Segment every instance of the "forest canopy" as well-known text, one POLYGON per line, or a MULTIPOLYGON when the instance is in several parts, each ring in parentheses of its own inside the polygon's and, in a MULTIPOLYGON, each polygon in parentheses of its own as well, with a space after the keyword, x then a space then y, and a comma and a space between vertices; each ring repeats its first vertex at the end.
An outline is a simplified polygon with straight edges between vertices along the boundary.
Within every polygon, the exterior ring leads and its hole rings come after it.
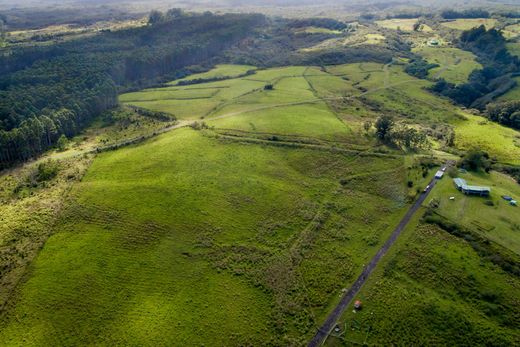
POLYGON ((183 73, 185 67, 203 62, 217 55, 246 36, 266 19, 261 15, 228 14, 219 16, 208 13, 197 15, 169 11, 161 20, 144 27, 101 33, 93 37, 66 42, 50 46, 14 49, 11 54, 0 57, 0 168, 17 161, 29 159, 55 144, 62 135, 73 136, 83 129, 95 116, 117 104, 118 89, 151 85, 164 78, 174 78, 183 73))

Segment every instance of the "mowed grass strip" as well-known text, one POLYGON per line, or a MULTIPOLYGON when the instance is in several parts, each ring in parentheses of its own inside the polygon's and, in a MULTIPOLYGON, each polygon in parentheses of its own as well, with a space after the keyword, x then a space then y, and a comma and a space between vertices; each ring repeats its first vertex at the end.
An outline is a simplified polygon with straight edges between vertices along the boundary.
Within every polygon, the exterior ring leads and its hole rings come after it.
POLYGON ((131 344, 190 345, 194 344, 255 345, 267 343, 302 344, 313 332, 316 316, 322 317, 340 289, 360 271, 362 263, 375 252, 389 230, 388 223, 401 215, 404 198, 403 164, 402 159, 348 156, 333 152, 240 144, 218 140, 189 129, 182 129, 156 138, 145 143, 102 154, 95 160, 84 180, 73 189, 69 210, 37 259, 25 282, 19 286, 13 304, 0 323, 0 340, 10 346, 24 340, 24 345, 131 344), (335 250, 330 253, 321 247, 336 242, 335 250), (319 257, 319 262, 303 262, 307 257, 319 257), (311 301, 305 287, 313 292, 311 301), (361 208, 368 200, 370 207, 361 208), (338 273, 339 264, 346 266, 338 273))

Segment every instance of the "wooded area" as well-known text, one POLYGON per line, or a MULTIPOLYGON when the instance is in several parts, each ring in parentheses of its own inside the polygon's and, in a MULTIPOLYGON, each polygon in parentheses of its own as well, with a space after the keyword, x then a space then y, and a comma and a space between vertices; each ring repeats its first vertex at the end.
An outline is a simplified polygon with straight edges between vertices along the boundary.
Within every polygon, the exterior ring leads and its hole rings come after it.
POLYGON ((178 77, 186 66, 198 64, 215 56, 247 35, 266 19, 261 15, 246 15, 230 14, 218 16, 207 13, 199 15, 176 13, 176 16, 167 16, 144 27, 104 33, 88 38, 75 40, 51 46, 38 46, 30 48, 19 48, 0 58, 0 129, 0 168, 21 160, 26 160, 53 146, 61 135, 72 136, 78 133, 99 113, 116 105, 118 88, 144 87, 163 80, 178 77))

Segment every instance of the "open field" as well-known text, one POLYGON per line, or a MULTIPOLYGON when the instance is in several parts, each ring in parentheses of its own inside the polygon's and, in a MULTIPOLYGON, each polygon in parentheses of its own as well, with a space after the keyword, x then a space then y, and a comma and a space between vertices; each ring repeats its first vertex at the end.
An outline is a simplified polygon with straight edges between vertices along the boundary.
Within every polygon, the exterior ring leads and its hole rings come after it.
MULTIPOLYGON (((205 122, 199 131, 187 128, 168 132, 141 143, 98 155, 84 178, 74 186, 65 203, 69 205, 37 259, 16 291, 0 322, 0 340, 12 344, 23 340, 26 345, 86 344, 225 345, 304 345, 338 300, 340 295, 357 277, 399 221, 410 202, 430 176, 419 168, 407 169, 431 152, 408 155, 376 143, 372 129, 363 130, 364 122, 385 113, 415 128, 429 129, 447 122, 455 127, 457 148, 469 148, 478 145, 503 162, 519 162, 518 132, 464 113, 451 104, 425 90, 433 82, 409 76, 400 64, 357 63, 324 68, 296 66, 259 70, 248 76, 182 86, 173 85, 120 95, 121 103, 176 115, 182 125, 194 121, 205 122)), ((381 283, 371 281, 361 296, 374 305, 369 308, 377 315, 361 319, 374 321, 371 334, 354 327, 354 341, 379 344, 383 341, 412 341, 415 324, 425 324, 423 342, 427 343, 433 331, 443 331, 442 320, 456 321, 468 313, 462 324, 472 327, 472 338, 493 342, 512 342, 513 334, 507 324, 481 318, 488 308, 480 301, 468 301, 458 294, 452 298, 434 282, 434 275, 421 273, 446 265, 436 263, 446 235, 430 226, 407 230, 408 240, 393 257, 405 255, 377 272, 376 277, 387 276, 385 286, 394 292, 370 291, 381 283), (394 331, 382 321, 386 307, 401 322, 394 331), (422 255, 428 260, 427 267, 414 270, 422 255), (401 304, 391 300, 410 298, 403 312, 398 311, 401 304), (435 322, 425 322, 434 307, 435 322), (425 292, 433 292, 432 299, 424 299, 425 292), (423 308, 413 315, 413 305, 423 308), (394 263, 405 264, 394 270, 394 263)), ((479 258, 458 239, 446 257, 448 265, 457 261, 459 247, 466 258, 441 279, 454 286, 450 276, 458 276, 462 265, 474 270, 479 258)), ((216 71, 192 75, 192 79, 239 75, 253 67, 219 66, 216 71)), ((517 288, 506 282, 498 302, 504 305, 504 317, 516 314, 512 307, 517 288)), ((481 276, 490 276, 502 286, 506 276, 486 265, 476 276, 478 291, 496 288, 484 283, 481 276)), ((494 209, 491 217, 499 220, 497 231, 517 222, 494 209)), ((493 239, 499 242, 519 242, 515 233, 504 232, 493 239)), ((455 325, 437 339, 446 343, 461 325, 455 325)), ((97 132, 92 129, 95 140, 116 138, 112 132, 97 132)), ((508 189, 503 176, 492 176, 492 181, 508 189)), ((344 319, 350 324, 356 318, 347 312, 344 319)), ((123 131, 139 133, 130 123, 123 131)))
POLYGON ((354 344, 383 345, 391 344, 420 345, 483 345, 487 344, 501 346, 515 345, 520 343, 515 321, 518 321, 518 298, 520 294, 520 283, 517 277, 512 277, 478 255, 467 241, 453 236, 433 225, 415 223, 407 229, 392 251, 385 257, 381 265, 365 285, 357 297, 363 302, 363 310, 355 312, 352 304, 338 324, 341 329, 340 337, 329 337, 326 346, 350 346, 354 344))
POLYGON ((520 77, 517 77, 513 79, 517 82, 517 85, 506 93, 498 98, 499 101, 511 101, 520 100, 520 77))
POLYGON ((462 149, 480 148, 493 156, 497 157, 500 161, 513 164, 520 164, 520 135, 518 131, 487 120, 485 118, 464 113, 464 117, 468 120, 457 120, 453 122, 456 134, 456 146, 462 149))
POLYGON ((518 24, 507 25, 509 26, 504 27, 503 32, 504 37, 508 38, 509 39, 518 37, 520 34, 520 23, 516 23, 518 24))
POLYGON ((511 53, 512 54, 517 56, 520 57, 520 43, 508 43, 507 45, 508 49, 511 53))
POLYGON ((491 193, 490 198, 467 196, 457 190, 449 176, 444 177, 438 184, 431 197, 439 202, 436 212, 455 223, 465 226, 480 233, 485 237, 520 255, 520 210, 501 198, 504 195, 520 199, 520 186, 508 176, 495 172, 488 173, 459 173, 458 177, 465 179, 468 184, 491 187, 491 193), (455 200, 448 199, 455 196, 455 200))
POLYGON ((191 81, 197 79, 213 79, 234 78, 244 74, 252 70, 256 70, 256 67, 248 65, 239 65, 221 64, 216 66, 208 72, 191 75, 185 78, 173 81, 169 84, 175 85, 180 82, 191 81))
POLYGON ((428 63, 437 64, 440 66, 429 70, 429 77, 433 79, 444 79, 448 82, 458 84, 465 83, 473 70, 482 68, 481 64, 476 61, 476 57, 470 52, 455 48, 430 47, 424 46, 413 51, 423 57, 428 63))
POLYGON ((376 24, 384 28, 396 30, 409 31, 413 31, 413 27, 416 22, 417 24, 418 18, 413 18, 411 19, 390 19, 378 21, 376 21, 376 24))
POLYGON ((190 344, 216 343, 246 345, 266 342, 301 343, 312 333, 314 324, 323 316, 341 288, 361 270, 363 264, 375 251, 399 216, 405 203, 402 159, 348 156, 325 151, 258 146, 218 140, 192 130, 177 130, 143 144, 100 155, 94 162, 87 175, 72 191, 69 209, 35 262, 27 281, 19 289, 9 315, 1 324, 0 340, 10 343, 23 339, 27 345, 66 343, 125 344, 129 343, 190 344))
POLYGON ((492 18, 466 18, 462 19, 458 19, 450 21, 443 22, 440 24, 451 29, 462 30, 466 30, 483 25, 488 29, 493 28, 497 23, 496 19, 492 18))
POLYGON ((294 32, 297 34, 301 33, 304 34, 329 34, 338 35, 342 34, 342 31, 338 30, 333 30, 321 27, 317 27, 309 26, 311 27, 300 28, 302 29, 298 29, 294 32))

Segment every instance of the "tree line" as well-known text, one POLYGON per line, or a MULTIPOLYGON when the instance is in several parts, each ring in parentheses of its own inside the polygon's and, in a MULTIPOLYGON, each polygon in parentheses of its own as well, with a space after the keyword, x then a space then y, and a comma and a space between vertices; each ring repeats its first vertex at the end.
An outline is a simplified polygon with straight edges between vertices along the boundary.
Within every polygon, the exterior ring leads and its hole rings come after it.
POLYGON ((8 55, 0 56, 0 169, 15 162, 26 160, 55 145, 62 135, 69 137, 76 135, 95 117, 102 112, 117 105, 118 89, 141 88, 158 83, 158 81, 175 78, 187 66, 201 63, 219 54, 248 35, 266 20, 260 15, 229 14, 220 16, 210 14, 190 15, 181 12, 160 21, 150 21, 148 26, 111 32, 104 32, 94 37, 80 39, 48 46, 39 46, 15 49, 8 55))

